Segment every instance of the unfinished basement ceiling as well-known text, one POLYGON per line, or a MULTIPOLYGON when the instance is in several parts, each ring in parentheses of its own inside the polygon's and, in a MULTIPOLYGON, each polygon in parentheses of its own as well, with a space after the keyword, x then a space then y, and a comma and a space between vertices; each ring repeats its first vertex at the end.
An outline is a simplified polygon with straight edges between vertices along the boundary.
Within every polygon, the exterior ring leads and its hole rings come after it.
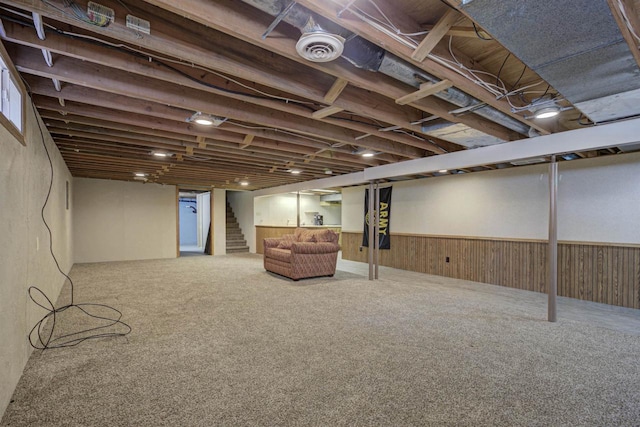
MULTIPOLYGON (((164 183, 193 188, 258 189, 360 171, 366 168, 559 132, 638 114, 637 48, 627 43, 637 19, 636 2, 623 1, 628 21, 625 25, 613 18, 620 14, 619 0, 573 1, 534 7, 511 1, 474 0, 466 2, 437 0, 330 0, 326 1, 236 0, 139 1, 0 0, 3 44, 31 92, 35 104, 74 176, 164 183), (552 106, 564 110, 552 119, 534 119, 535 109, 552 106), (532 30, 543 23, 558 30, 546 36, 532 30), (113 9, 113 21, 95 14, 113 9), (212 127, 196 123, 210 117, 212 127), (593 49, 601 45, 610 56, 593 49)), ((566 156, 570 158, 619 153, 612 149, 566 156)), ((486 165, 461 172, 472 172, 514 165, 486 165)))

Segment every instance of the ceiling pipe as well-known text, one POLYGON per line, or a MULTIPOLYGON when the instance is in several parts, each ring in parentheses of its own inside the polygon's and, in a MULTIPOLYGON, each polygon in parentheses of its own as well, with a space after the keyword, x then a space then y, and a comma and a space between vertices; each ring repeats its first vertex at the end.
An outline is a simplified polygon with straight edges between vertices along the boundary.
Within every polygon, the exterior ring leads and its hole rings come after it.
MULTIPOLYGON (((274 17, 281 17, 282 20, 304 32, 310 21, 314 23, 316 29, 340 36, 345 39, 342 57, 358 68, 374 72, 379 72, 418 89, 425 82, 436 83, 441 80, 361 37, 356 35, 325 18, 310 11, 301 5, 282 0, 241 0, 244 2, 274 17), (282 17, 282 12, 288 9, 287 13, 282 17)), ((529 136, 530 127, 490 106, 485 106, 473 110, 473 113, 499 124, 523 135, 529 136)), ((432 95, 460 107, 470 107, 483 104, 481 101, 454 87, 432 95)))

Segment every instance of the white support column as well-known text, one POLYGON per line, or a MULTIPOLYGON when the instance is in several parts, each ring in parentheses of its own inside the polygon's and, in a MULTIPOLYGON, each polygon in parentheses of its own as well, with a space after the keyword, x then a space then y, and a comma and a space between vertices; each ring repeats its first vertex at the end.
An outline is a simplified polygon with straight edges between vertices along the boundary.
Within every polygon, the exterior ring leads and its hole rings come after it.
POLYGON ((377 279, 379 278, 379 239, 380 217, 380 190, 379 185, 377 182, 375 185, 375 199, 374 203, 375 209, 375 223, 374 238, 375 236, 374 245, 375 250, 374 267, 375 271, 374 278, 377 279))
POLYGON ((298 190, 297 195, 296 203, 297 219, 297 227, 300 227, 301 223, 300 222, 300 193, 298 190))
POLYGON ((374 191, 374 184, 372 180, 369 184, 369 189, 368 212, 369 216, 368 233, 369 237, 368 246, 369 274, 369 280, 374 280, 374 250, 373 246, 374 236, 374 197, 375 199, 374 191))
POLYGON ((557 234, 557 200, 558 178, 558 169, 555 154, 549 166, 549 230, 548 255, 548 322, 557 322, 557 304, 556 306, 558 269, 557 264, 558 251, 557 234))

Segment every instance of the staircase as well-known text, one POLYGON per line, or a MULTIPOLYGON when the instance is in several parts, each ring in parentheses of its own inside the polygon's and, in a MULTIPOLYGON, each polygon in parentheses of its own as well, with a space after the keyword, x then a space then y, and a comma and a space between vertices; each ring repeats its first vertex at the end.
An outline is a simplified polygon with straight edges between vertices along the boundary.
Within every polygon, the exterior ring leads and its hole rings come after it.
POLYGON ((229 203, 227 201, 226 212, 226 254, 239 253, 249 253, 249 248, 232 209, 229 203))

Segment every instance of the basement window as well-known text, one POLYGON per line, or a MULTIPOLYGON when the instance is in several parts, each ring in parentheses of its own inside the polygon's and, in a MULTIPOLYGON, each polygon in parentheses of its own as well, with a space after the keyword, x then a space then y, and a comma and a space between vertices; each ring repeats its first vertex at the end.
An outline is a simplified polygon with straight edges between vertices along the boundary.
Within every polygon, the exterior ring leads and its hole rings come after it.
POLYGON ((8 59, 8 56, 4 48, 0 48, 0 113, 0 122, 21 144, 25 145, 24 134, 24 91, 19 81, 18 73, 8 59))

